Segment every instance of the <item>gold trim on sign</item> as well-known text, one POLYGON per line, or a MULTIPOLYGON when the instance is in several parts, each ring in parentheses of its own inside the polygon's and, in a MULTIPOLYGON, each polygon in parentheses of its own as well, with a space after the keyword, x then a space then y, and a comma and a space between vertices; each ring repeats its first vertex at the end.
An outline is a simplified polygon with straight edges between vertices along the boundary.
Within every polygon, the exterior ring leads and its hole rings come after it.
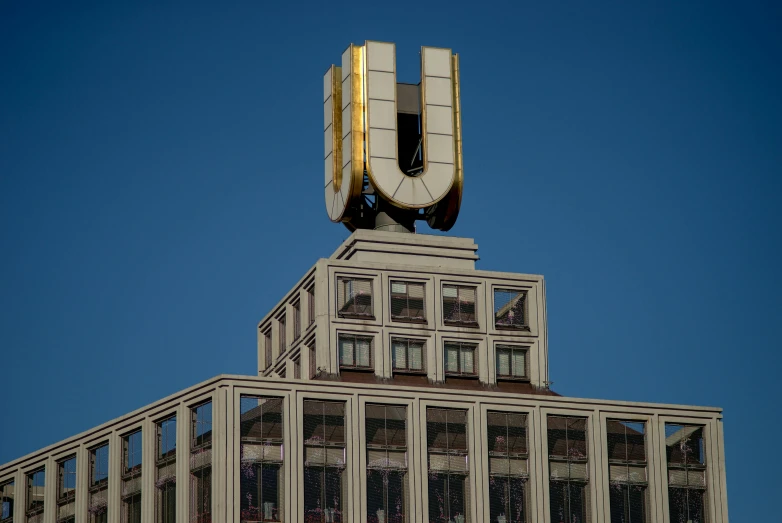
POLYGON ((331 88, 332 106, 332 137, 333 157, 332 161, 333 169, 332 175, 333 187, 335 194, 340 191, 342 180, 342 88, 341 67, 332 65, 332 84, 331 88))
POLYGON ((364 165, 364 142, 365 138, 364 127, 364 117, 365 109, 363 88, 364 84, 364 47, 351 44, 351 143, 351 185, 346 205, 352 203, 355 198, 360 197, 363 187, 364 165))

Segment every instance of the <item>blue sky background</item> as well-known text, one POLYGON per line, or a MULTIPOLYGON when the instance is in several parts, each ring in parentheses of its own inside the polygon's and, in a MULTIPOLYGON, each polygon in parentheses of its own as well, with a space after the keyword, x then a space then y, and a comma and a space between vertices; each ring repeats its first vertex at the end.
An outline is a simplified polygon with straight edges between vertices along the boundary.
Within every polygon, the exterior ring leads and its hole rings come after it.
POLYGON ((417 51, 421 45, 448 46, 461 54, 466 190, 458 223, 450 234, 477 239, 482 269, 540 273, 546 276, 553 389, 573 396, 720 406, 724 408, 730 511, 733 521, 773 521, 782 480, 775 436, 782 431, 779 402, 782 193, 782 9, 773 3, 674 2, 628 7, 627 2, 445 3, 395 2, 348 9, 337 3, 244 2, 216 7, 198 3, 116 5, 6 1, 0 4, 0 369, 3 393, 0 463, 11 460, 220 373, 255 373, 255 324, 319 257, 327 257, 349 233, 326 219, 322 191, 322 74, 349 43, 371 39, 397 42, 400 81, 418 82, 417 51))

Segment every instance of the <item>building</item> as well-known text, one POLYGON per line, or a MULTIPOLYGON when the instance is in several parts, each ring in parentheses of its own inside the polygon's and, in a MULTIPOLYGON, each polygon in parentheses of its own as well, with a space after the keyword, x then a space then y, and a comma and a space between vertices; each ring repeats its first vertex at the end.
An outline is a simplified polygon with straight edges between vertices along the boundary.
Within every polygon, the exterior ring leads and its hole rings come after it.
POLYGON ((131 413, 0 467, 4 522, 229 522, 233 521, 340 522, 549 522, 576 521, 727 522, 727 506, 721 409, 559 397, 548 386, 545 286, 542 276, 475 270, 477 246, 470 239, 358 230, 329 258, 320 260, 258 325, 258 376, 218 376, 131 413))
MULTIPOLYGON (((342 180, 327 177, 326 196, 330 217, 356 230, 328 259, 320 259, 258 324, 258 371, 256 376, 220 375, 85 432, 0 466, 1 523, 219 523, 238 522, 355 523, 570 523, 599 522, 722 523, 728 520, 722 417, 720 408, 569 398, 558 395, 549 386, 545 282, 541 275, 476 270, 477 246, 472 239, 407 233, 421 215, 436 228, 448 229, 455 219, 454 209, 417 208, 414 196, 407 208, 390 208, 369 176, 361 173, 359 193, 340 192, 355 181, 348 161, 342 180)), ((335 130, 340 106, 349 112, 344 121, 372 130, 371 124, 350 118, 349 111, 372 101, 372 88, 346 105, 337 97, 339 80, 360 86, 377 70, 393 68, 394 54, 382 45, 374 56, 392 57, 376 66, 368 44, 345 52, 342 69, 331 68, 325 82, 326 170, 339 165, 335 151, 344 150, 335 130)), ((442 198, 458 203, 461 197, 461 160, 457 60, 436 50, 423 78, 450 79, 453 93, 444 112, 453 129, 454 155, 442 198)), ((427 164, 423 160, 414 176, 425 176, 427 164)))

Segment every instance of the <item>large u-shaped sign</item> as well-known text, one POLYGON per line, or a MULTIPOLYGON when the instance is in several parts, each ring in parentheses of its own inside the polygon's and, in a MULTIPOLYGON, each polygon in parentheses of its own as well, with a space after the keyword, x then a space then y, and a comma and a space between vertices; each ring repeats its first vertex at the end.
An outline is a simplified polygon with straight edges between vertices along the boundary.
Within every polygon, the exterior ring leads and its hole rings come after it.
POLYGON ((326 177, 325 184, 327 209, 332 221, 341 221, 351 203, 360 196, 365 168, 370 183, 379 196, 398 207, 410 209, 430 208, 439 202, 458 213, 462 179, 458 65, 458 58, 449 49, 422 47, 420 98, 423 170, 413 175, 406 174, 399 168, 397 126, 397 90, 395 44, 369 41, 363 47, 351 45, 343 54, 341 67, 332 66, 324 78, 324 89, 326 177))

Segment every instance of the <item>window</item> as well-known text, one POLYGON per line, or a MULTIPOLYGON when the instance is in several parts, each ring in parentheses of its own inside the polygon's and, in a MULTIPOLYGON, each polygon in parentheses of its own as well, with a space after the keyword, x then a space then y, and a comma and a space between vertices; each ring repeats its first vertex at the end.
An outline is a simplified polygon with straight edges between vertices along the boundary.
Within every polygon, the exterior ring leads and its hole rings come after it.
POLYGON ((372 281, 368 279, 338 278, 337 287, 338 313, 338 317, 369 318, 374 318, 372 303, 372 281))
POLYGON ((315 292, 314 285, 307 290, 308 314, 308 318, 309 326, 313 324, 315 320, 315 292))
POLYGON ((706 469, 704 431, 704 426, 666 423, 665 428, 668 477, 669 518, 672 523, 683 521, 694 523, 707 523, 706 500, 706 469))
POLYGON ((397 338, 392 339, 392 350, 393 370, 396 372, 404 372, 421 373, 425 372, 425 362, 424 342, 420 340, 397 338))
POLYGON ((504 289, 494 289, 494 307, 495 327, 506 329, 528 329, 526 309, 526 298, 527 294, 525 291, 504 289))
POLYGON ((76 477, 76 457, 75 455, 58 462, 57 518, 57 523, 75 523, 75 499, 76 477))
POLYGON ((582 523, 591 521, 590 495, 587 488, 588 482, 587 418, 562 416, 548 416, 548 443, 550 478, 549 488, 550 494, 550 511, 551 521, 566 521, 570 523, 582 523))
POLYGON ((26 518, 28 523, 39 523, 43 520, 44 504, 45 474, 45 467, 41 468, 27 474, 26 477, 27 482, 26 503, 26 518))
POLYGON ((318 372, 317 370, 317 366, 316 351, 314 345, 314 340, 313 343, 313 347, 309 347, 309 376, 311 380, 316 377, 318 372))
POLYGON ((286 338, 286 318, 284 314, 278 318, 279 350, 279 354, 284 353, 287 347, 286 338))
POLYGON ((398 281, 391 281, 391 318, 398 321, 417 322, 425 322, 425 287, 423 283, 413 283, 398 281))
POLYGON ((407 461, 407 438, 406 429, 407 411, 405 406, 379 405, 367 404, 366 410, 367 494, 367 523, 389 522, 404 523, 409 521, 407 461))
POLYGON ((12 523, 14 510, 14 497, 15 493, 14 488, 14 481, 9 481, 0 485, 0 523, 12 523))
POLYGON ((301 371, 300 358, 296 357, 293 361, 293 379, 301 379, 301 371))
POLYGON ((457 376, 474 376, 477 374, 475 362, 475 353, 476 345, 474 344, 455 342, 445 342, 445 371, 446 375, 457 376))
POLYGON ((489 458, 489 505, 491 522, 503 522, 524 523, 528 521, 528 492, 527 483, 529 478, 527 432, 527 415, 522 413, 487 412, 487 427, 489 458))
POLYGON ((527 379, 527 349, 522 347, 502 346, 497 346, 496 351, 496 370, 498 379, 527 379))
POLYGON ((650 521, 647 492, 647 476, 645 442, 646 426, 644 422, 608 419, 606 423, 607 435, 607 451, 609 471, 610 523, 645 523, 650 521))
POLYGON ((211 514, 212 460, 212 402, 206 402, 191 409, 191 433, 190 438, 191 442, 190 457, 190 523, 211 523, 211 514))
POLYGON ((156 479, 155 483, 156 489, 156 523, 175 523, 176 519, 176 443, 177 421, 176 416, 172 416, 157 422, 156 427, 156 479))
POLYGON ((127 435, 122 438, 123 446, 122 469, 121 473, 122 481, 122 508, 121 519, 122 523, 141 523, 141 491, 142 445, 142 431, 138 430, 127 435))
POLYGON ((296 301, 293 305, 294 319, 293 330, 294 328, 293 338, 294 342, 300 338, 301 332, 301 315, 300 302, 296 301))
POLYGON ((272 340, 271 329, 270 327, 263 333, 264 337, 264 348, 266 368, 268 368, 272 365, 273 361, 272 348, 272 340))
POLYGON ((339 348, 340 368, 372 369, 372 351, 373 339, 370 337, 359 336, 347 334, 339 334, 339 348))
POLYGON ((303 405, 304 431, 304 518, 307 523, 343 523, 343 508, 346 504, 345 496, 346 488, 345 402, 305 400, 303 405))
POLYGON ((90 450, 89 504, 88 509, 91 523, 106 523, 108 519, 107 507, 108 501, 108 486, 109 446, 107 442, 90 450))
POLYGON ((240 518, 241 522, 258 522, 283 521, 284 497, 283 464, 283 400, 279 398, 256 396, 240 396, 240 434, 241 440, 240 457, 240 518))
POLYGON ((428 482, 429 523, 470 523, 469 470, 467 430, 467 410, 434 408, 429 407, 427 411, 428 482))
POLYGON ((443 315, 444 323, 451 325, 457 325, 477 327, 478 323, 476 317, 476 287, 468 286, 443 285, 443 315))

